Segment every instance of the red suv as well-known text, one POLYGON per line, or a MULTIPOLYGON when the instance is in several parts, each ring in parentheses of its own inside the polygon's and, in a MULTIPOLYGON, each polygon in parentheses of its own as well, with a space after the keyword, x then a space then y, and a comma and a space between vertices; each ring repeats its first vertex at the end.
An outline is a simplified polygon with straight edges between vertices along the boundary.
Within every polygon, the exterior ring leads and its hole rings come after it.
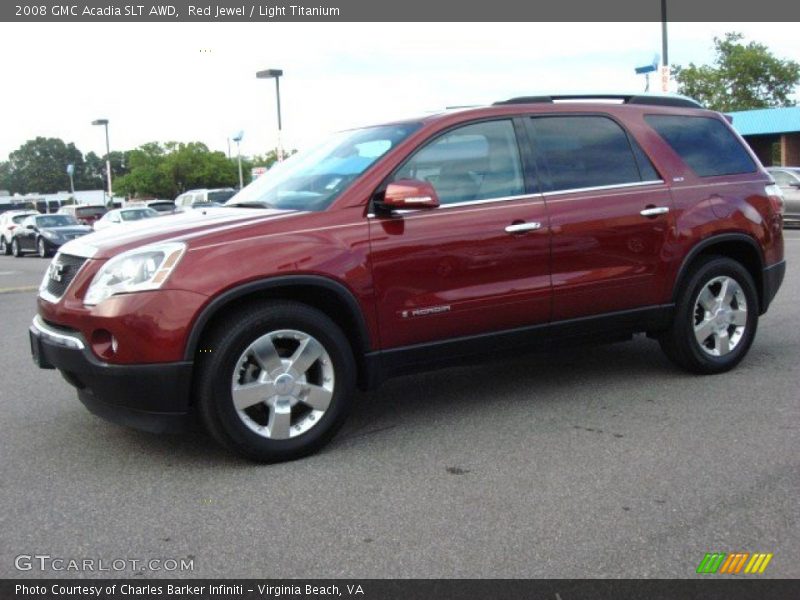
POLYGON ((197 416, 220 443, 247 457, 267 462, 296 458, 322 447, 343 424, 357 386, 370 390, 387 377, 526 348, 546 349, 562 341, 617 341, 646 331, 679 366, 697 373, 720 373, 733 367, 747 354, 759 321, 780 286, 785 271, 780 190, 723 116, 682 97, 628 96, 613 103, 604 98, 525 97, 488 106, 343 132, 273 168, 221 207, 166 217, 123 232, 99 232, 64 245, 44 277, 30 337, 34 359, 41 368, 58 368, 89 410, 110 420, 153 431, 180 429, 197 416))

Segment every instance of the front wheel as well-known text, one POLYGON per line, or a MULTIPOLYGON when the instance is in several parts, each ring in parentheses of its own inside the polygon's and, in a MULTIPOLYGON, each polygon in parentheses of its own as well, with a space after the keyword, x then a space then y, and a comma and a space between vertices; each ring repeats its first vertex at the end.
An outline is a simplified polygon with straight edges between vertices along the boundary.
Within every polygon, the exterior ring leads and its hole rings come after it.
POLYGON ((295 459, 317 451, 330 440, 342 425, 350 409, 355 388, 356 370, 352 349, 340 328, 323 313, 311 307, 295 302, 276 301, 255 305, 224 318, 205 340, 198 354, 198 375, 195 388, 202 420, 213 437, 232 451, 256 461, 275 462, 295 459))
POLYGON ((19 242, 15 237, 13 240, 12 238, 11 248, 11 252, 14 257, 18 258, 22 256, 21 248, 20 247, 19 242))
POLYGON ((747 353, 753 341, 757 329, 759 308, 755 285, 750 274, 740 263, 724 257, 712 256, 703 259, 693 269, 679 293, 673 322, 670 328, 659 339, 662 349, 673 362, 689 371, 702 374, 720 373, 731 369, 739 363, 747 353))
POLYGON ((49 254, 46 247, 44 240, 40 237, 37 243, 37 251, 38 255, 42 258, 47 258, 49 254))
POLYGON ((4 235, 0 234, 0 255, 10 255, 11 251, 10 245, 6 241, 4 235))

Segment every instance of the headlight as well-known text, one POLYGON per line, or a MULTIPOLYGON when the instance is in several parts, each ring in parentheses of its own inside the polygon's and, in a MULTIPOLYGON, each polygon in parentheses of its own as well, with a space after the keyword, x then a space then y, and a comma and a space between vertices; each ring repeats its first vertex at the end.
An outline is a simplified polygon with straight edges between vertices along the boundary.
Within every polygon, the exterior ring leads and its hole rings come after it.
POLYGON ((84 305, 94 306, 112 295, 157 289, 164 283, 184 253, 186 246, 182 243, 166 243, 141 247, 121 254, 108 261, 93 278, 84 299, 84 305))
POLYGON ((58 239, 59 235, 58 233, 53 232, 46 230, 42 230, 41 232, 42 236, 50 240, 58 239))

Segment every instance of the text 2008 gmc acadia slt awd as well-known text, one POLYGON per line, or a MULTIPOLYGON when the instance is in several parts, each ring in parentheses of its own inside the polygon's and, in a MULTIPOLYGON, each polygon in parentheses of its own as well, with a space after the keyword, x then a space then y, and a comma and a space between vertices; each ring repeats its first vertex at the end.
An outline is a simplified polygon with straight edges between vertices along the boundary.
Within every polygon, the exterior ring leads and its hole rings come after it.
POLYGON ((335 434, 349 411, 356 386, 370 389, 387 377, 491 354, 570 341, 617 341, 642 331, 657 339, 670 359, 691 372, 710 374, 732 369, 746 354, 785 273, 781 192, 722 114, 705 110, 689 98, 670 96, 622 96, 616 100, 546 96, 517 98, 492 105, 342 132, 278 165, 219 208, 160 218, 123 232, 98 233, 64 244, 44 277, 30 334, 33 356, 40 368, 58 368, 89 410, 110 420, 153 431, 180 429, 197 415, 217 441, 248 458, 269 462, 295 458, 317 450, 335 434))

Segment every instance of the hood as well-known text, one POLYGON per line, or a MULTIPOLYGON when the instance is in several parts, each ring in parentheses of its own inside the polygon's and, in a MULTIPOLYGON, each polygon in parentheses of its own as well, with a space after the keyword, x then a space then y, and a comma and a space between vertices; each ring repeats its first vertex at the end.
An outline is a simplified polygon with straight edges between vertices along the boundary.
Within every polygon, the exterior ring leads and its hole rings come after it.
POLYGON ((230 229, 233 230, 249 224, 281 219, 299 213, 290 210, 218 207, 213 209, 201 209, 133 222, 123 228, 111 227, 85 235, 62 246, 61 251, 66 254, 94 258, 108 258, 121 252, 151 243, 171 241, 183 241, 188 243, 193 239, 201 238, 206 234, 230 229))
POLYGON ((49 227, 40 228, 40 231, 48 232, 60 235, 82 235, 91 232, 92 228, 80 225, 67 225, 69 226, 49 227))

